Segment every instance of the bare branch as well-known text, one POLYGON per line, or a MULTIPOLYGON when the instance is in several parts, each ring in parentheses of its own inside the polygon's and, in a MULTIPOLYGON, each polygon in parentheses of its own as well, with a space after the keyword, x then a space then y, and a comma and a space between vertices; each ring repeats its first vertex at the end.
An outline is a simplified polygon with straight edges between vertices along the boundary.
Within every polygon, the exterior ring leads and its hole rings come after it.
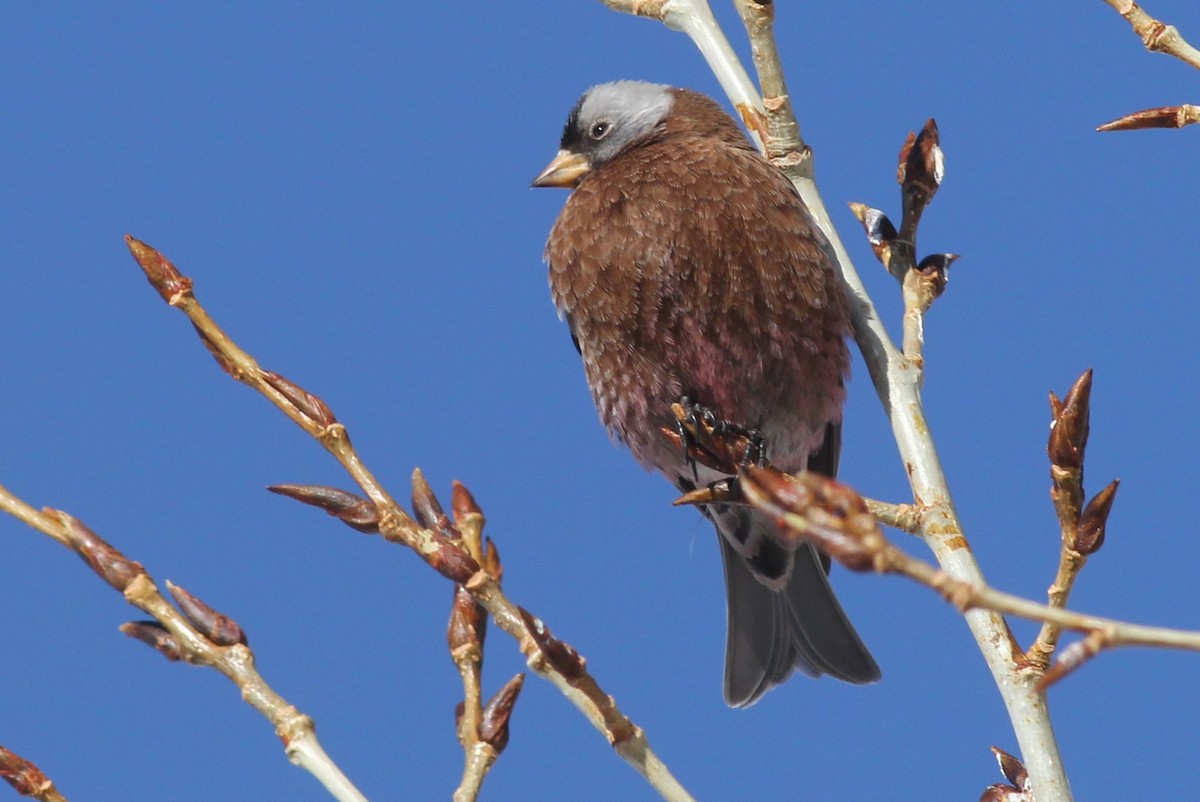
MULTIPOLYGON (((840 271, 850 303, 855 336, 877 392, 888 415, 918 508, 923 509, 921 535, 949 576, 968 585, 983 585, 982 573, 963 536, 963 532, 924 412, 920 394, 922 371, 901 353, 890 338, 837 232, 814 182, 811 160, 793 118, 784 86, 777 84, 763 89, 775 101, 763 106, 771 136, 769 145, 772 161, 787 173, 829 243, 830 251, 840 271), (771 115, 781 119, 771 124, 771 115)), ((1046 707, 1033 678, 1021 676, 1015 667, 1011 636, 1002 616, 992 610, 972 609, 964 616, 995 680, 1015 730, 1031 776, 1042 802, 1071 799, 1071 795, 1046 707)), ((783 74, 773 34, 773 4, 756 0, 734 0, 747 29, 760 78, 771 82, 783 74)), ((716 75, 735 75, 743 71, 728 47, 714 48, 689 28, 675 25, 690 35, 716 75)), ((699 17, 712 15, 704 0, 664 0, 663 7, 689 7, 699 17)), ((750 107, 746 100, 747 90, 739 85, 735 94, 721 80, 736 108, 750 107)), ((754 125, 750 126, 752 136, 761 140, 754 125)))
POLYGON ((255 668, 253 655, 239 626, 188 592, 168 583, 170 591, 180 603, 180 610, 170 604, 141 565, 127 557, 78 520, 62 511, 46 510, 39 513, 1 486, 0 507, 76 551, 103 580, 122 593, 128 603, 151 615, 155 622, 135 622, 122 626, 121 631, 152 646, 169 659, 214 667, 236 684, 243 698, 273 724, 291 762, 313 774, 335 798, 344 802, 365 802, 365 798, 324 752, 316 736, 313 721, 277 694, 255 668))
POLYGON ((495 551, 488 548, 483 566, 466 548, 460 533, 442 526, 443 511, 426 494, 429 490, 418 470, 414 476, 414 490, 422 516, 438 530, 423 526, 402 509, 371 472, 350 442, 346 429, 320 399, 289 382, 285 391, 281 376, 264 370, 219 327, 195 297, 191 283, 161 253, 128 235, 125 243, 151 283, 169 304, 184 313, 227 373, 261 393, 334 456, 379 511, 378 533, 386 540, 409 547, 439 573, 463 587, 486 609, 498 626, 516 640, 531 669, 557 687, 609 741, 620 756, 646 778, 650 785, 668 801, 693 799, 652 750, 642 729, 632 722, 587 671, 585 662, 567 644, 552 636, 543 623, 506 597, 488 563, 495 551))
POLYGON ((922 526, 921 519, 924 511, 912 504, 895 504, 868 499, 864 499, 873 517, 882 525, 889 526, 901 531, 911 534, 918 534, 922 526))
POLYGON ((807 473, 791 476, 769 466, 748 466, 739 472, 738 480, 747 503, 773 516, 785 530, 781 542, 785 547, 799 540, 812 544, 850 570, 902 575, 930 587, 962 611, 986 609, 1085 633, 1093 644, 1091 655, 1105 648, 1136 645, 1200 651, 1200 632, 1139 625, 1065 610, 1060 607, 1038 603, 994 589, 983 583, 963 582, 930 563, 907 555, 888 541, 875 522, 864 500, 849 486, 819 474, 807 473))
POLYGON ((1168 25, 1152 17, 1132 0, 1103 0, 1126 19, 1148 50, 1173 56, 1200 70, 1200 51, 1190 45, 1173 25, 1168 25))
MULTIPOLYGON (((507 744, 511 712, 524 681, 524 674, 515 675, 485 706, 482 699, 482 673, 487 617, 483 609, 462 585, 455 588, 452 614, 448 629, 448 643, 452 658, 463 682, 464 698, 458 707, 457 725, 460 742, 464 750, 464 772, 453 797, 454 802, 475 802, 488 773, 507 744)), ((453 485, 452 506, 455 527, 462 533, 464 546, 498 585, 501 581, 502 569, 498 553, 489 539, 485 550, 482 534, 485 519, 482 511, 466 487, 456 480, 453 485)))

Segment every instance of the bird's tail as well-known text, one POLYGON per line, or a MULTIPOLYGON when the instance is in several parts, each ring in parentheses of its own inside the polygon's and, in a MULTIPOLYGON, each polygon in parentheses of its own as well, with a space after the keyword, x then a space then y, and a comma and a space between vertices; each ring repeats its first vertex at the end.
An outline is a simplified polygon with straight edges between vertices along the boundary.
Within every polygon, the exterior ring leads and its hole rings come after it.
POLYGON ((845 681, 860 684, 878 681, 881 671, 840 606, 827 579, 828 562, 808 544, 790 553, 771 540, 772 521, 760 512, 742 507, 721 507, 708 510, 719 532, 726 581, 728 617, 724 688, 725 701, 732 707, 745 707, 754 703, 769 689, 783 682, 794 670, 813 677, 826 674, 845 681), (742 553, 754 553, 749 561, 742 553))

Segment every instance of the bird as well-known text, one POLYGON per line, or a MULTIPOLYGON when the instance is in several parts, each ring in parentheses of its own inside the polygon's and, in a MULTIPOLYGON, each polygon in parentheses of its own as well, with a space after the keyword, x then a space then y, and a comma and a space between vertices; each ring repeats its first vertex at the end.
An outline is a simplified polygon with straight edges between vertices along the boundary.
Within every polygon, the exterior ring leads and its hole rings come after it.
MULTIPOLYGON (((545 248, 552 298, 582 359, 587 383, 603 425, 641 463, 685 492, 723 477, 692 460, 661 432, 676 422, 670 406, 683 399, 722 421, 755 433, 773 465, 787 472, 817 471, 833 478, 838 467, 850 328, 847 302, 825 238, 786 174, 759 154, 720 105, 702 93, 661 84, 625 80, 595 85, 581 96, 566 120, 558 152, 532 185, 572 189, 553 226, 545 248)), ((829 559, 807 544, 789 551, 772 539, 775 523, 765 514, 741 505, 711 504, 701 510, 716 526, 723 561, 727 605, 724 698, 730 707, 748 707, 796 671, 814 677, 828 675, 857 685, 878 681, 881 672, 840 605, 828 581, 829 559)))

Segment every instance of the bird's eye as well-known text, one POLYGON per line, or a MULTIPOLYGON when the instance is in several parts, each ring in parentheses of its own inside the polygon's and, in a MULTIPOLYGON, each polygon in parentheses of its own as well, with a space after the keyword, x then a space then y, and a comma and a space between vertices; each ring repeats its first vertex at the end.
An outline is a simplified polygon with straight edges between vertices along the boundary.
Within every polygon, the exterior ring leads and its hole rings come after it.
POLYGON ((600 121, 593 124, 589 131, 589 136, 594 140, 601 140, 608 134, 611 129, 611 124, 607 121, 600 121))

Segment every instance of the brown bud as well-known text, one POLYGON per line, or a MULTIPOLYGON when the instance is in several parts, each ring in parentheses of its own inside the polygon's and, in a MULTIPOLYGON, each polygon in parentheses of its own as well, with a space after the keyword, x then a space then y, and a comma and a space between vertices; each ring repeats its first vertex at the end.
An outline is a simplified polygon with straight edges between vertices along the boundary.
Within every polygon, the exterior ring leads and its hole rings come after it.
POLYGON ((461 482, 455 479, 452 483, 452 492, 451 507, 454 521, 453 528, 460 534, 469 553, 478 561, 486 561, 482 543, 482 533, 486 520, 479 506, 470 492, 461 482))
POLYGON ((1185 104, 1177 106, 1156 107, 1132 113, 1098 126, 1096 130, 1100 132, 1154 128, 1181 128, 1187 125, 1200 122, 1200 106, 1185 104))
POLYGON ((466 745, 466 739, 463 730, 463 720, 465 712, 465 701, 459 701, 455 707, 455 730, 457 734, 460 745, 466 745))
POLYGON ((497 753, 502 753, 509 740, 509 724, 513 708, 523 686, 524 674, 519 672, 495 694, 483 707, 479 729, 480 740, 492 746, 497 753))
POLYGON ((450 619, 447 630, 447 639, 452 656, 464 648, 474 647, 481 650, 486 636, 487 615, 467 590, 460 585, 455 588, 450 619))
POLYGON ((943 293, 948 282, 948 267, 960 258, 957 254, 929 254, 921 260, 916 269, 918 274, 929 283, 934 298, 938 297, 943 293))
POLYGON ((528 630, 541 653, 546 659, 568 682, 576 680, 586 674, 586 662, 571 646, 556 638, 542 621, 523 608, 518 607, 519 612, 528 630))
POLYGON ((29 797, 37 797, 41 799, 63 799, 53 787, 53 784, 36 765, 4 747, 0 745, 0 777, 7 781, 18 794, 29 797))
POLYGON ((455 522, 460 522, 470 516, 477 515, 482 517, 483 513, 470 491, 460 482, 456 479, 452 483, 452 510, 455 522))
POLYGON ((740 489, 740 484, 736 479, 729 478, 686 492, 672 502, 674 506, 692 505, 697 506, 718 503, 724 504, 739 503, 744 503, 744 498, 740 489))
POLYGON ((1063 407, 1062 401, 1058 397, 1052 390, 1049 394, 1049 402, 1051 409, 1052 419, 1052 423, 1061 415, 1063 407))
POLYGON ((125 235, 125 242, 131 253, 145 273, 148 280, 151 284, 167 302, 171 303, 177 298, 191 293, 192 287, 191 279, 181 274, 170 261, 155 249, 130 235, 125 235))
POLYGON ((1024 788, 1028 782, 1028 776, 1026 770, 1021 761, 1012 755, 992 745, 991 750, 996 758, 1002 773, 1009 782, 1017 788, 1024 788))
POLYGON ((280 374, 263 370, 261 374, 263 381, 274 389, 287 399, 295 409, 311 421, 318 425, 327 427, 337 423, 336 418, 329 407, 322 400, 280 374))
MULTIPOLYGON (((1052 464, 1066 469, 1077 470, 1082 467, 1089 432, 1090 400, 1093 372, 1089 367, 1074 384, 1060 404, 1058 413, 1052 421, 1048 445, 1048 454, 1052 464)), ((1052 411, 1056 405, 1052 398, 1052 411)))
POLYGON ((440 503, 420 469, 415 469, 412 476, 412 505, 414 516, 420 525, 427 529, 442 531, 448 525, 449 521, 440 503))
POLYGON ((134 579, 145 572, 143 566, 138 562, 130 560, 81 522, 63 511, 47 510, 48 513, 56 517, 63 526, 71 546, 100 577, 114 588, 123 593, 134 579))
POLYGON ((850 487, 815 473, 807 472, 794 476, 782 473, 774 468, 751 466, 740 475, 740 484, 747 502, 775 518, 780 527, 776 541, 786 548, 795 549, 802 543, 809 543, 850 569, 858 571, 873 570, 876 560, 889 546, 863 499, 850 487))
POLYGON ((886 267, 890 262, 892 244, 898 234, 897 230, 886 214, 879 210, 860 203, 853 202, 849 204, 851 210, 862 225, 869 244, 877 258, 886 267))
POLYGON ((1104 542, 1106 531, 1106 524, 1119 484, 1119 480, 1114 480, 1087 503, 1080 517, 1075 536, 1074 550, 1084 555, 1093 554, 1101 548, 1104 542))
POLYGON ((939 186, 944 172, 943 154, 938 141, 938 131, 935 123, 931 118, 919 134, 910 134, 901 150, 897 178, 901 185, 902 215, 898 239, 907 258, 896 265, 887 264, 889 271, 901 278, 897 271, 907 268, 910 259, 915 261, 914 247, 919 223, 925 209, 931 201, 939 186))
POLYGON ((173 635, 157 621, 137 621, 122 624, 119 630, 124 634, 148 645, 160 652, 170 661, 179 661, 183 655, 178 643, 173 635))
POLYGON ((905 194, 918 193, 924 197, 924 203, 928 203, 936 192, 944 176, 944 156, 940 147, 939 134, 935 120, 931 118, 917 135, 910 133, 901 149, 898 161, 897 180, 901 185, 905 194))
POLYGON ((322 509, 358 531, 370 534, 377 533, 380 519, 378 509, 368 500, 343 490, 327 486, 282 484, 267 487, 269 491, 322 509))
POLYGON ((491 538, 486 538, 485 542, 484 567, 488 575, 498 584, 501 582, 503 575, 503 569, 498 552, 498 550, 491 538))
POLYGON ((995 784, 988 787, 980 797, 980 802, 1029 802, 1030 797, 1022 791, 1012 786, 1004 784, 995 784))
POLYGON ((236 621, 216 611, 191 593, 167 580, 166 584, 169 591, 184 615, 193 626, 210 641, 219 646, 228 646, 247 643, 246 635, 236 621))
POLYGON ((430 532, 437 548, 427 556, 428 563, 443 576, 458 584, 466 584, 470 577, 480 570, 479 563, 464 549, 460 540, 452 540, 435 531, 430 532))

